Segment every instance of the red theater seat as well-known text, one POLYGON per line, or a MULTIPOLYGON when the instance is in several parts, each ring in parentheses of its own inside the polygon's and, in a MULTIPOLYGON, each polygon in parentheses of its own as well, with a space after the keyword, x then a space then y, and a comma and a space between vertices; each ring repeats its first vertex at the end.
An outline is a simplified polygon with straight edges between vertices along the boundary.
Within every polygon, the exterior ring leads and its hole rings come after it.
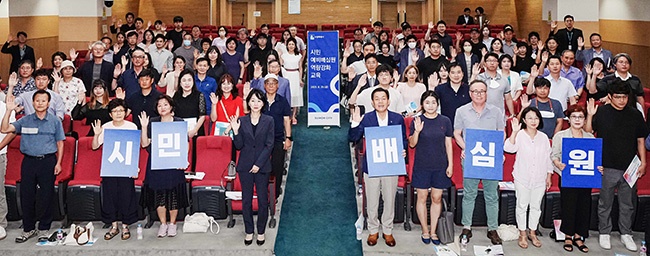
POLYGON ((101 219, 101 183, 100 172, 102 157, 102 150, 92 150, 92 137, 81 137, 78 142, 78 156, 73 179, 68 183, 67 194, 67 207, 74 210, 68 211, 68 221, 89 221, 101 219))

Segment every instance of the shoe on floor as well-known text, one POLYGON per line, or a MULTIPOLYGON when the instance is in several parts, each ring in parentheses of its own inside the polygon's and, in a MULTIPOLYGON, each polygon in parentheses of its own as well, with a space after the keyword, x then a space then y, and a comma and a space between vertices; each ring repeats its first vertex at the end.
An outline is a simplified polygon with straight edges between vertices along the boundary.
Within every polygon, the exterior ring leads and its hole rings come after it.
POLYGON ((0 227, 0 240, 1 240, 5 239, 7 235, 6 232, 5 228, 1 226, 0 227))
POLYGON ((392 234, 383 234, 383 238, 385 241, 386 245, 390 247, 394 247, 396 244, 396 242, 392 234))
POLYGON ((177 225, 175 224, 169 223, 167 229, 167 236, 170 237, 175 237, 177 234, 177 225))
POLYGON ((167 236, 168 230, 168 225, 166 224, 161 224, 159 228, 157 236, 160 238, 167 236))
POLYGON ((621 242, 625 245, 626 249, 630 250, 631 251, 637 251, 637 247, 633 239, 632 235, 626 234, 625 235, 621 235, 621 242))
POLYGON ((462 240, 464 235, 466 238, 468 243, 469 243, 471 236, 472 238, 472 233, 470 229, 465 229, 465 227, 462 231, 460 237, 459 235, 459 240, 462 240))
POLYGON ((611 235, 605 234, 600 234, 599 237, 599 243, 600 247, 604 249, 609 250, 611 249, 610 236, 611 235))
POLYGON ((488 237, 493 245, 497 245, 502 244, 502 241, 498 234, 496 230, 491 230, 487 232, 487 239, 488 237))
POLYGON ((367 243, 369 246, 373 246, 377 244, 378 234, 379 233, 374 233, 376 234, 369 234, 367 239, 367 243))
POLYGON ((38 241, 41 242, 48 241, 48 240, 50 237, 50 235, 55 235, 53 234, 49 234, 49 230, 39 230, 38 232, 39 236, 38 237, 38 241))
POLYGON ((22 232, 21 236, 17 237, 15 240, 16 243, 23 243, 30 239, 31 238, 35 237, 38 235, 38 231, 34 229, 35 230, 33 230, 26 232, 22 232))

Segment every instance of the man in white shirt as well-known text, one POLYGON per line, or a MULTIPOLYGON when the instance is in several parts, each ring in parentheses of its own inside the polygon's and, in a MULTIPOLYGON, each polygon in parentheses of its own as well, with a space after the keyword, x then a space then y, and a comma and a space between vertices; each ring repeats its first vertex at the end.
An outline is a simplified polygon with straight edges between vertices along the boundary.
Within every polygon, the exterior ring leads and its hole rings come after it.
MULTIPOLYGON (((556 56, 549 56, 548 61, 548 69, 550 74, 544 78, 548 79, 551 83, 551 86, 549 94, 549 98, 557 100, 561 103, 563 112, 568 107, 567 102, 572 105, 577 103, 577 98, 578 94, 570 80, 561 76, 560 73, 562 65, 560 57, 556 56)), ((530 95, 535 94, 535 90, 532 86, 528 86, 526 93, 530 95)), ((535 77, 538 75, 538 71, 536 67, 532 68, 530 77, 535 77)))
MULTIPOLYGON (((388 91, 391 99, 388 109, 393 112, 400 113, 405 112, 402 97, 399 91, 391 86, 392 77, 393 71, 391 67, 387 65, 382 65, 377 68, 376 75, 378 83, 377 87, 380 87, 388 91)), ((374 111, 371 95, 374 88, 368 88, 370 89, 364 90, 360 93, 356 89, 350 99, 351 104, 356 103, 357 106, 364 106, 366 112, 374 111)), ((367 80, 364 74, 357 85, 357 89, 358 89, 366 85, 367 80)))
POLYGON ((161 74, 163 74, 164 67, 168 70, 174 70, 173 63, 173 57, 174 57, 172 52, 165 48, 166 42, 166 37, 161 34, 157 34, 154 39, 154 43, 156 48, 154 51, 150 51, 151 58, 151 62, 156 70, 161 74))

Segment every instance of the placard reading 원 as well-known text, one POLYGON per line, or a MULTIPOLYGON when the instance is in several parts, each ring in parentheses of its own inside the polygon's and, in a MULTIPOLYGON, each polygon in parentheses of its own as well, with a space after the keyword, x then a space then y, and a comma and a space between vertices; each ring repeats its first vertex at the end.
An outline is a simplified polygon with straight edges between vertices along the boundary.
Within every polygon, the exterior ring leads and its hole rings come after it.
POLYGON ((567 165, 562 172, 562 186, 576 188, 601 188, 602 174, 597 170, 597 166, 602 166, 602 138, 563 138, 562 143, 562 162, 567 165))
POLYGON ((140 140, 141 132, 138 130, 106 129, 104 131, 104 141, 102 153, 102 159, 100 175, 102 177, 134 177, 138 176, 138 172, 140 149, 140 140))
POLYGON ((340 86, 339 79, 339 38, 338 31, 308 31, 307 39, 307 59, 308 63, 307 67, 308 103, 308 126, 316 125, 321 126, 340 126, 339 91, 340 86))
POLYGON ((465 158, 463 164, 463 177, 468 178, 494 180, 503 180, 503 157, 504 131, 470 129, 466 129, 464 133, 465 137, 465 158))
POLYGON ((403 155, 404 145, 401 125, 390 125, 392 126, 372 127, 367 127, 364 129, 365 137, 368 176, 373 177, 385 176, 406 175, 405 162, 403 155))
POLYGON ((151 147, 151 170, 171 169, 186 168, 188 165, 188 144, 187 133, 188 131, 186 122, 152 122, 152 134, 151 138, 152 142, 151 147))

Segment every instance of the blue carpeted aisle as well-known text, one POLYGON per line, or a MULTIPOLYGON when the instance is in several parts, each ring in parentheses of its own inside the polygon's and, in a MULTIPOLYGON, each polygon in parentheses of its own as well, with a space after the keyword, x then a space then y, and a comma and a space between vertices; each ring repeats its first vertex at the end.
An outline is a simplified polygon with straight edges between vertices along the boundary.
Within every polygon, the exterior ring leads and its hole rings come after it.
POLYGON ((347 120, 341 119, 342 128, 334 127, 328 130, 318 127, 307 128, 305 111, 302 111, 300 118, 301 123, 293 127, 294 147, 288 176, 275 248, 275 252, 277 256, 294 255, 362 255, 361 243, 356 240, 356 234, 354 224, 357 218, 357 207, 354 181, 351 172, 349 149, 347 141, 347 133, 349 126, 347 120))

